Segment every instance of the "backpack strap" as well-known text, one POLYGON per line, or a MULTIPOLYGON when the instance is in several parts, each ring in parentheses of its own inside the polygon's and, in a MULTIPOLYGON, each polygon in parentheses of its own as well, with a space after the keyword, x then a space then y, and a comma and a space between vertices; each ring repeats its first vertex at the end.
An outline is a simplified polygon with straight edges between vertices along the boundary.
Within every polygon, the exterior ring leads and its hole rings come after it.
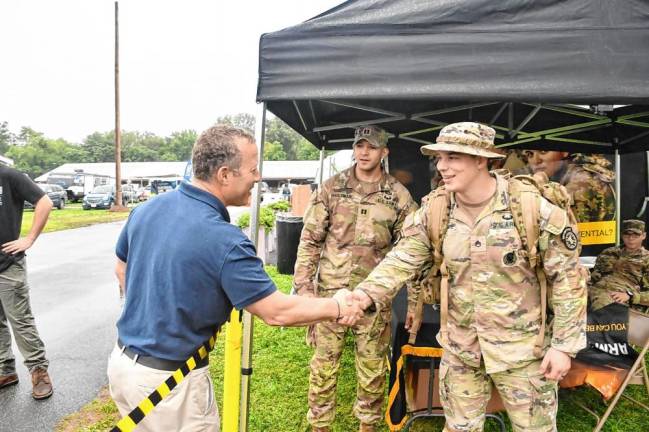
MULTIPOLYGON (((440 333, 442 338, 446 338, 447 332, 448 294, 448 274, 442 250, 443 242, 444 237, 448 228, 451 204, 451 198, 450 193, 442 186, 432 192, 428 201, 427 222, 428 233, 432 243, 433 249, 433 263, 429 274, 429 278, 442 277, 439 284, 440 296, 440 333)), ((411 339, 413 339, 421 323, 421 312, 423 304, 419 307, 419 303, 423 301, 423 296, 419 295, 417 312, 420 312, 416 316, 419 321, 415 330, 411 329, 411 339)), ((435 290, 437 284, 433 281, 428 280, 435 290)))
POLYGON ((540 289, 541 325, 534 346, 534 353, 537 358, 541 356, 547 323, 547 298, 548 294, 547 281, 539 254, 538 243, 540 232, 540 200, 543 177, 515 176, 509 182, 510 209, 530 266, 535 271, 540 289))

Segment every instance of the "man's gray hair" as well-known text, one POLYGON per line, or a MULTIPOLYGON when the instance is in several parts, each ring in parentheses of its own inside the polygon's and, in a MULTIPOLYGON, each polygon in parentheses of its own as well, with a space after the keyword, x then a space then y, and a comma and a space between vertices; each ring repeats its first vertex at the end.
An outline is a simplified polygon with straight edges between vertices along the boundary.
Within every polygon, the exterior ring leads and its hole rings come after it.
POLYGON ((235 127, 228 125, 220 124, 212 127, 203 132, 198 138, 193 147, 192 155, 193 176, 200 180, 208 181, 221 167, 225 166, 231 169, 238 169, 241 164, 241 154, 235 140, 237 138, 242 138, 254 144, 254 137, 248 132, 240 128, 235 127))

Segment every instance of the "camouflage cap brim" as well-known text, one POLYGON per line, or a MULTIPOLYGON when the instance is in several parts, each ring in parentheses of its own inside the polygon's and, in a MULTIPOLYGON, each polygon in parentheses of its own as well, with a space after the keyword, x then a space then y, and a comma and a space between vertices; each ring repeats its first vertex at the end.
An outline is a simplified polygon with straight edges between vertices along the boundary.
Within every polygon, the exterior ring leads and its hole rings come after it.
POLYGON ((642 230, 634 228, 629 228, 625 230, 624 229, 623 234, 636 234, 640 235, 644 232, 642 230))
POLYGON ((366 141, 374 148, 382 148, 388 146, 386 145, 382 145, 376 141, 368 138, 369 137, 362 137, 357 139, 353 142, 352 146, 355 146, 358 142, 362 141, 366 141))
POLYGON ((446 143, 442 142, 433 144, 425 145, 420 148, 421 153, 428 156, 435 156, 437 152, 443 151, 447 152, 464 153, 487 158, 500 159, 505 158, 507 155, 487 150, 477 147, 455 143, 446 143))

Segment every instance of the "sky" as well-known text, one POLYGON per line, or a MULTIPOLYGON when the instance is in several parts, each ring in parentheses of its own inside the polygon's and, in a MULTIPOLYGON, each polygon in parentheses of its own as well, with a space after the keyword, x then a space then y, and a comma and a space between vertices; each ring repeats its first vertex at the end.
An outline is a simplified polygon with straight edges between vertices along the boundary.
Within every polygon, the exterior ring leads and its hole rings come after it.
MULTIPOLYGON (((275 31, 304 21, 339 4, 341 0, 119 0, 121 130, 149 132, 162 136, 185 129, 193 129, 199 132, 212 125, 219 116, 242 112, 257 113, 256 94, 259 39, 262 33, 275 31)), ((0 8, 0 122, 7 121, 12 132, 17 133, 22 126, 28 126, 50 138, 63 138, 72 142, 81 142, 89 133, 114 129, 114 0, 1 0, 0 8)))

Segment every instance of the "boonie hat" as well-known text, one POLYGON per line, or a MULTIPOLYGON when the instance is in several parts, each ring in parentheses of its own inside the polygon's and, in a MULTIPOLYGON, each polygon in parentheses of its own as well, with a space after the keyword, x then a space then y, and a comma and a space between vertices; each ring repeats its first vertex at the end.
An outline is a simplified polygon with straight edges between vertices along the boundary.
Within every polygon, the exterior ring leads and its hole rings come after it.
POLYGON ((625 233, 641 234, 645 232, 645 222, 641 220, 631 219, 629 220, 624 220, 622 223, 622 232, 625 233))
POLYGON ((379 127, 372 125, 359 126, 361 127, 356 128, 355 132, 353 145, 356 145, 359 141, 364 140, 368 141, 373 147, 378 148, 386 147, 388 139, 388 135, 386 131, 379 127))
POLYGON ((460 122, 447 125, 440 132, 436 140, 436 144, 431 144, 420 147, 422 154, 432 156, 440 151, 462 153, 474 155, 489 158, 506 158, 505 154, 499 153, 494 146, 495 130, 488 126, 473 122, 460 122))

